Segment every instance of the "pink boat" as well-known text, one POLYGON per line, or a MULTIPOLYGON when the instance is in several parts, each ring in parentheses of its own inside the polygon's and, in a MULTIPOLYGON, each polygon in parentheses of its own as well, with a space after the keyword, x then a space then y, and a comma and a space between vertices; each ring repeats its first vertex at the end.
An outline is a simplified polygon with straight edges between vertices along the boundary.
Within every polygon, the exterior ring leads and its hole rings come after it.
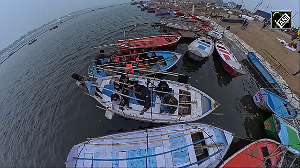
POLYGON ((222 41, 218 41, 215 43, 215 47, 220 56, 222 65, 225 70, 231 75, 235 77, 237 77, 245 74, 245 70, 243 69, 241 64, 238 61, 230 50, 226 47, 222 41))

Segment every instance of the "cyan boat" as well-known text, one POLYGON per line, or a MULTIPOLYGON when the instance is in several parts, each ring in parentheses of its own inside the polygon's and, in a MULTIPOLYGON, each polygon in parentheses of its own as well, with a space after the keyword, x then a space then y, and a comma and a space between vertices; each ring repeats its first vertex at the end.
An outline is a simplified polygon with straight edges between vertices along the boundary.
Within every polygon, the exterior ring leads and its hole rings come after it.
MULTIPOLYGON (((157 56, 161 56, 164 58, 165 64, 153 64, 149 66, 149 70, 156 70, 165 71, 169 69, 175 65, 182 56, 182 54, 168 51, 155 51, 155 52, 157 56)), ((89 66, 88 71, 89 77, 100 78, 98 77, 103 77, 108 75, 107 73, 103 71, 103 68, 105 68, 105 67, 101 67, 101 64, 100 67, 102 68, 98 69, 96 64, 92 64, 94 65, 89 66)), ((103 63, 107 63, 111 62, 111 58, 106 59, 101 61, 103 63)), ((140 75, 140 72, 135 70, 134 71, 133 75, 140 75)), ((138 69, 138 67, 136 63, 133 63, 133 69, 138 69)), ((152 52, 148 52, 147 55, 147 56, 151 58, 152 54, 152 52)), ((109 70, 106 72, 114 72, 109 70)))
POLYGON ((261 88, 253 97, 253 99, 256 105, 260 108, 264 110, 272 112, 279 116, 283 118, 290 119, 294 119, 296 118, 298 114, 298 110, 291 105, 287 100, 279 96, 274 93, 267 90, 268 89, 261 88))
POLYGON ((249 54, 248 52, 249 58, 252 63, 257 69, 261 73, 268 83, 274 87, 278 93, 285 97, 285 94, 275 79, 264 66, 258 58, 253 52, 249 52, 249 54))

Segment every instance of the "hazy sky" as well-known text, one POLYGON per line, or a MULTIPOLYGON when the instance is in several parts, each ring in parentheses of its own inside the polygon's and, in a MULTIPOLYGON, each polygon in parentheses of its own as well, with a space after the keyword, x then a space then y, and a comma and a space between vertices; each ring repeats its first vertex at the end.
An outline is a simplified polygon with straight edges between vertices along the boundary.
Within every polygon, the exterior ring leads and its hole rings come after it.
POLYGON ((0 0, 0 50, 1 50, 11 44, 21 36, 34 29, 39 27, 48 22, 66 15, 73 12, 91 7, 102 5, 108 5, 120 3, 124 2, 128 2, 131 0, 0 0))
MULTIPOLYGON (((259 8, 257 9, 264 11, 266 8, 266 12, 271 13, 271 10, 291 10, 292 12, 292 16, 298 12, 298 13, 292 20, 292 26, 299 27, 299 0, 263 0, 263 2, 259 8)), ((238 4, 242 4, 243 1, 244 3, 245 8, 251 11, 251 13, 260 0, 223 0, 224 2, 228 2, 232 1, 238 3, 238 4)))

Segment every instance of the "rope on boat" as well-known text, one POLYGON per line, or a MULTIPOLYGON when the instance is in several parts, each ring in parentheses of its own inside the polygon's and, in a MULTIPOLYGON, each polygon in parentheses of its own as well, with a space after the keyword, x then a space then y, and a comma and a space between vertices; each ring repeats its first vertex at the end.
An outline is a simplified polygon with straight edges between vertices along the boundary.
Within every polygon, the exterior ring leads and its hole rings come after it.
POLYGON ((207 139, 211 138, 212 136, 212 135, 208 137, 200 140, 191 144, 181 147, 175 149, 160 153, 152 155, 146 156, 147 157, 143 156, 131 158, 126 158, 110 159, 94 158, 85 158, 77 157, 73 157, 73 159, 84 160, 101 161, 118 161, 127 160, 142 159, 148 157, 153 157, 169 153, 174 152, 174 151, 189 147, 190 146, 194 145, 206 140, 207 139))
MULTIPOLYGON (((192 127, 190 127, 186 129, 172 132, 168 133, 161 134, 157 135, 148 135, 148 137, 153 137, 162 136, 169 135, 182 132, 187 131, 192 129, 196 129, 200 127, 194 126, 192 127)), ((137 138, 144 138, 144 136, 140 136, 142 137, 134 137, 118 138, 111 138, 107 137, 91 138, 87 138, 90 140, 107 139, 116 140, 134 139, 137 138)), ((202 128, 201 130, 203 130, 202 128)))
MULTIPOLYGON (((85 144, 99 146, 109 146, 124 145, 134 145, 147 143, 147 141, 140 141, 142 142, 138 142, 124 143, 120 143, 104 144, 100 144, 96 143, 84 142, 80 144, 85 144)), ((182 137, 196 133, 204 131, 202 130, 203 129, 191 132, 185 134, 170 138, 160 139, 156 140, 148 141, 148 143, 152 143, 162 141, 166 141, 182 137)))

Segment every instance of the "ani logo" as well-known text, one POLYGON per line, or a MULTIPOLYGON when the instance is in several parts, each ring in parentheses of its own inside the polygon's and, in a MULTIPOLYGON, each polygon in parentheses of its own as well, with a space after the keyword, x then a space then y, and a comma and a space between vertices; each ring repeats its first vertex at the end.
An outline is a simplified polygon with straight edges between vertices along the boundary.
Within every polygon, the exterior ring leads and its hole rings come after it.
POLYGON ((291 11, 272 11, 272 29, 290 29, 292 24, 291 23, 291 11))

